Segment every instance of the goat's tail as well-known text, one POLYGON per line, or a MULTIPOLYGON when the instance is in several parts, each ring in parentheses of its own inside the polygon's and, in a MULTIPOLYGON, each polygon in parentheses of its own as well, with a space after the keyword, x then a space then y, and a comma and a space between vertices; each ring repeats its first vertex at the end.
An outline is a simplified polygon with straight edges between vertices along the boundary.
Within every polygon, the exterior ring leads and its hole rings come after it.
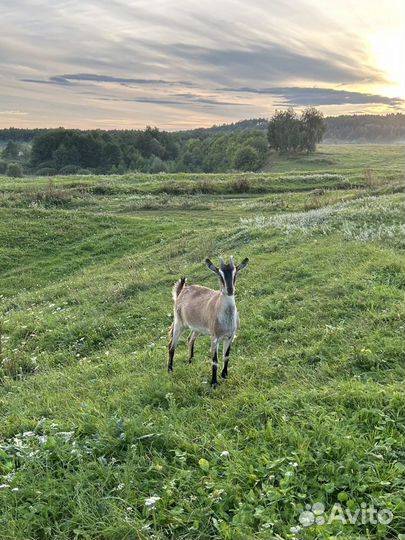
POLYGON ((175 284, 172 291, 173 300, 176 301, 177 298, 183 289, 185 285, 186 281, 186 278, 184 277, 180 279, 175 283, 175 284))

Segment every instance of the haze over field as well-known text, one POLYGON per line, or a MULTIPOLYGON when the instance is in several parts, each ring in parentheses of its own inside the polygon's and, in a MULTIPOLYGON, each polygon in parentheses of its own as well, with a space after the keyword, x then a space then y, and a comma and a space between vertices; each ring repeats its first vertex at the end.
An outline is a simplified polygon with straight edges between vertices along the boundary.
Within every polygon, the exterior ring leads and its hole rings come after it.
POLYGON ((128 1, 49 1, 7 0, 3 3, 0 24, 0 46, 3 54, 0 60, 0 127, 46 127, 59 126, 85 128, 139 128, 149 124, 172 130, 209 125, 246 118, 270 116, 276 108, 315 106, 327 114, 396 112, 403 106, 405 94, 402 58, 404 10, 401 0, 381 2, 374 0, 341 1, 301 0, 293 3, 283 0, 268 2, 252 0, 247 11, 245 2, 231 0, 198 2, 194 0, 128 1))

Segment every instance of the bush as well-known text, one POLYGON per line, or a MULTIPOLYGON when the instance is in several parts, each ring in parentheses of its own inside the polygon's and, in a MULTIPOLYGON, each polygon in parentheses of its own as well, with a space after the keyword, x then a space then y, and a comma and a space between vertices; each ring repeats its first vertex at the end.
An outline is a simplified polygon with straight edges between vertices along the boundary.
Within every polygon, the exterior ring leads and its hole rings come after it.
POLYGON ((148 172, 154 173, 165 172, 167 171, 167 167, 166 165, 159 157, 155 156, 152 160, 150 167, 150 171, 148 172))
POLYGON ((233 165, 237 170, 248 171, 255 171, 259 167, 260 163, 258 152, 254 148, 250 146, 243 146, 236 152, 233 165))
POLYGON ((44 167, 42 168, 37 170, 36 173, 37 175, 42 176, 49 176, 56 175, 57 173, 56 169, 49 167, 44 167))
POLYGON ((245 177, 238 177, 240 178, 236 178, 232 184, 233 191, 237 192, 238 193, 244 193, 248 192, 251 186, 249 179, 245 177))
POLYGON ((33 195, 32 199, 33 198, 37 204, 41 204, 45 206, 62 206, 68 204, 72 198, 70 194, 67 190, 61 189, 56 188, 50 179, 45 189, 36 191, 33 195))
POLYGON ((5 174, 5 173, 7 169, 7 162, 1 160, 0 163, 0 174, 5 174))
POLYGON ((7 173, 6 171, 7 176, 13 177, 15 178, 20 177, 24 176, 23 175, 22 167, 19 164, 15 163, 9 163, 7 167, 7 173))
POLYGON ((69 175, 78 174, 81 169, 80 166, 79 166, 71 164, 65 166, 60 169, 58 174, 65 175, 69 175))

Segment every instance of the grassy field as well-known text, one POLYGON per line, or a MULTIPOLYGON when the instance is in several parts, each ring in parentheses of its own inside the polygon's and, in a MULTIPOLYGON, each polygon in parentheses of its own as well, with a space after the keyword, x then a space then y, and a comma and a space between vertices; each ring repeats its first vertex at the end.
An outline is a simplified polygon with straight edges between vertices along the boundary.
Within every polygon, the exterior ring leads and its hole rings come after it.
POLYGON ((1 287, 0 430, 0 538, 5 539, 253 539, 404 539, 404 520, 403 292, 405 288, 402 148, 368 146, 330 151, 336 166, 325 165, 318 171, 283 159, 277 172, 241 175, 128 175, 120 177, 4 178, 0 180, 1 287), (231 355, 229 379, 214 390, 209 386, 210 364, 208 338, 197 340, 195 362, 189 366, 184 340, 177 350, 174 375, 167 375, 167 331, 172 319, 171 285, 185 274, 191 282, 216 287, 217 283, 202 261, 223 254, 252 260, 240 277, 236 294, 242 325, 231 355), (389 523, 327 519, 337 503, 346 516, 362 508, 361 504, 394 514, 389 523), (303 527, 299 516, 316 502, 325 505, 325 522, 303 527))

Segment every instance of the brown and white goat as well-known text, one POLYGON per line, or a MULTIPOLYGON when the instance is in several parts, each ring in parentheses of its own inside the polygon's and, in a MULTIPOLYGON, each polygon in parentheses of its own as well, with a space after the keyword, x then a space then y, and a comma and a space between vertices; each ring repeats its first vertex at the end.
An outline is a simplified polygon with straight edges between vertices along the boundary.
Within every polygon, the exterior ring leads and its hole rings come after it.
POLYGON ((228 374, 228 365, 231 346, 236 332, 239 327, 239 318, 235 301, 235 287, 237 274, 248 264, 249 259, 245 258, 236 268, 232 257, 227 265, 221 257, 219 269, 207 258, 206 263, 209 269, 218 275, 220 282, 220 290, 218 291, 199 285, 186 286, 186 278, 180 279, 173 288, 174 312, 174 321, 170 329, 169 357, 168 368, 169 372, 173 371, 173 360, 176 346, 184 330, 188 328, 191 332, 188 342, 189 346, 189 362, 194 357, 194 343, 199 335, 211 335, 212 371, 211 385, 217 385, 218 354, 220 342, 223 341, 224 361, 224 366, 221 374, 224 379, 228 374))

